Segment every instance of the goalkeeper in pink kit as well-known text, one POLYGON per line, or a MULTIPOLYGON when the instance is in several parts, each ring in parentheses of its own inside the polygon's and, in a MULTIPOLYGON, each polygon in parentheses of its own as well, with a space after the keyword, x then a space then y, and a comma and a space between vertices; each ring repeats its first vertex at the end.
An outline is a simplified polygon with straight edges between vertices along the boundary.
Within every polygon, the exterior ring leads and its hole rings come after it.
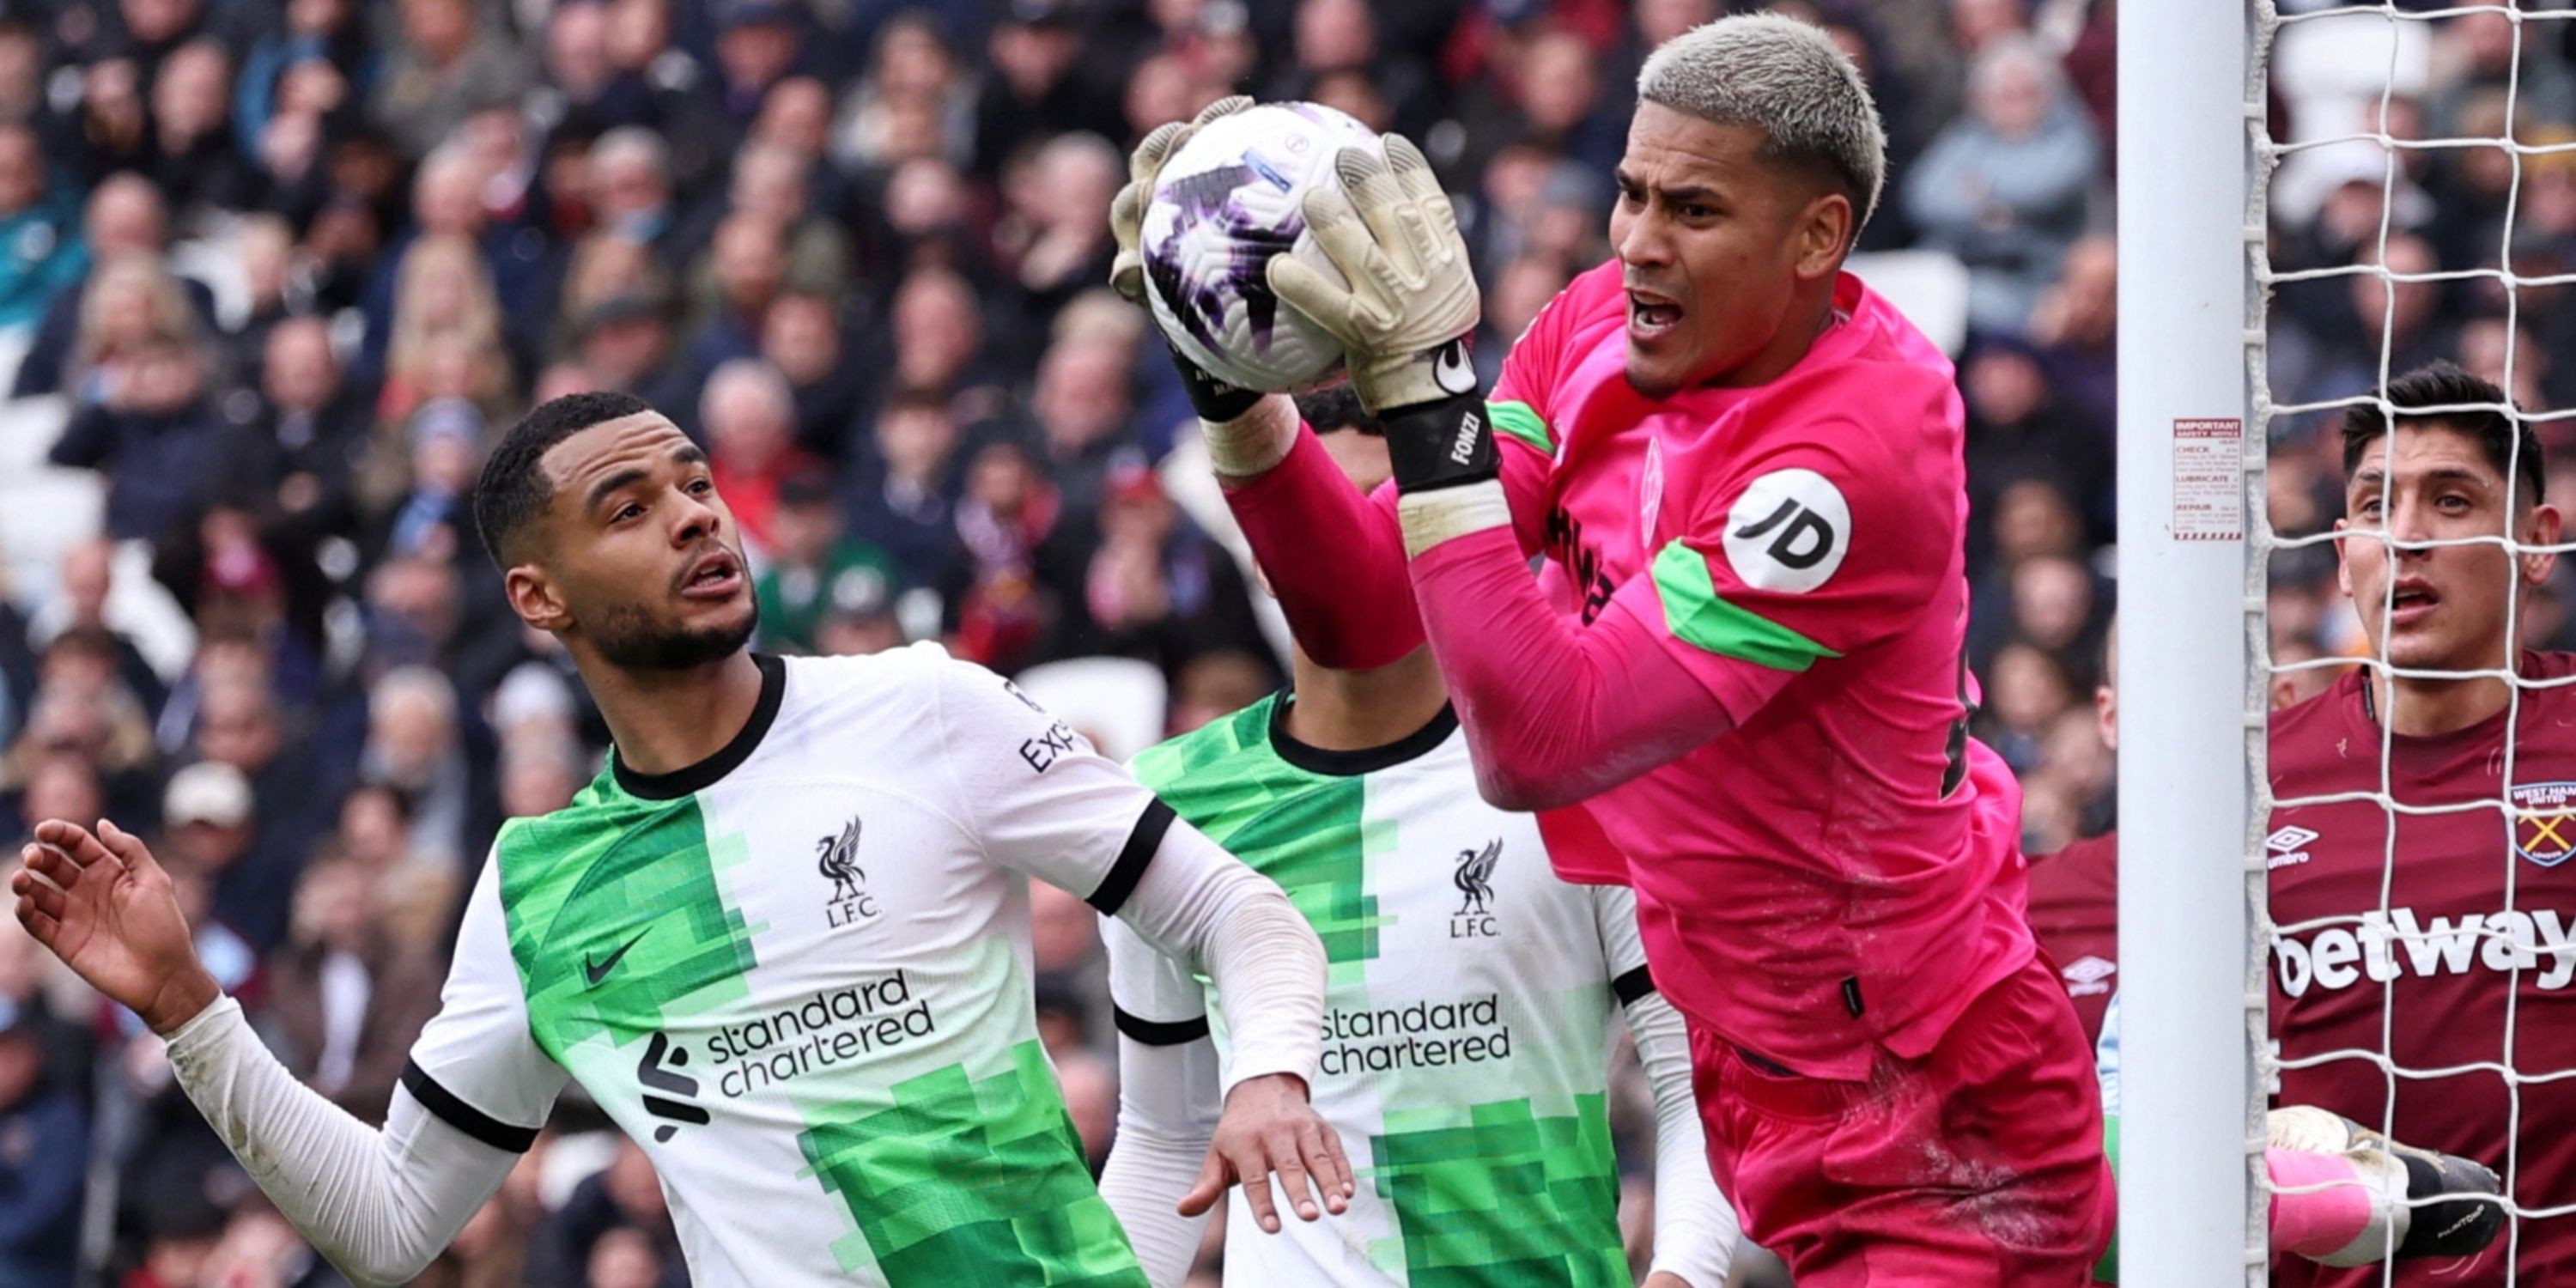
MULTIPOLYGON (((2017 790, 1998 758, 1967 737, 1962 409, 1945 356, 1840 265, 1880 191, 1885 139, 1864 83, 1820 31, 1779 17, 1737 17, 1678 36, 1645 63, 1610 230, 1618 258, 1578 277, 1514 344, 1490 399, 1480 396, 1463 341, 1480 309, 1453 213, 1413 145, 1389 135, 1386 161, 1347 150, 1304 214, 1348 285, 1276 256, 1267 283, 1343 343, 1358 395, 1385 422, 1396 484, 1372 499, 1354 491, 1285 397, 1227 388, 1182 362, 1230 500, 1306 651, 1327 667, 1381 667, 1428 642, 1453 692, 1488 799, 1538 811, 1563 876, 1633 885, 1655 978, 1692 1023, 1694 1067, 1713 1167, 1753 1238, 1786 1258, 1800 1285, 2081 1284, 2112 1231, 2113 1201, 2088 1044, 2025 922, 2017 790)), ((1137 212, 1184 127, 1147 138, 1118 207, 1121 290, 1142 291, 1137 212)))

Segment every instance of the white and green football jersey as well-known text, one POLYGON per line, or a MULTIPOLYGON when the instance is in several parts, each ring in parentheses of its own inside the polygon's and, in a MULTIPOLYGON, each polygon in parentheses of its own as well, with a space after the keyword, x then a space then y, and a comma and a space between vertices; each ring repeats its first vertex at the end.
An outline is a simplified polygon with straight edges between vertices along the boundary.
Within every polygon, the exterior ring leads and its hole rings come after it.
MULTIPOLYGON (((1464 736, 1450 712, 1405 742, 1361 753, 1325 752, 1287 737, 1277 696, 1137 756, 1136 775, 1184 818, 1285 889, 1322 938, 1330 962, 1321 1060, 1312 1103, 1339 1131, 1360 1184, 1349 1212, 1263 1235, 1234 1195, 1226 1249, 1228 1282, 1260 1286, 1409 1284, 1414 1288, 1530 1288, 1632 1284, 1618 1221, 1619 1182, 1606 1107, 1613 1019, 1621 1004, 1652 993, 1629 890, 1568 885, 1553 874, 1533 816, 1498 811, 1477 796, 1464 736)), ((1223 1059, 1227 1042, 1203 979, 1117 926, 1109 926, 1118 1024, 1129 1039, 1157 1046, 1212 1036, 1223 1059)))
POLYGON ((612 766, 562 811, 506 827, 472 896, 441 1013, 422 1033, 404 1083, 431 1112, 494 1144, 525 1149, 567 1076, 579 1082, 652 1159, 700 1288, 809 1285, 1143 1287, 1142 1274, 1092 1179, 1034 1025, 1027 877, 1033 874, 1114 910, 1157 847, 1172 815, 1129 776, 992 674, 923 645, 872 658, 760 660, 765 686, 750 725, 708 762, 658 778, 612 766))

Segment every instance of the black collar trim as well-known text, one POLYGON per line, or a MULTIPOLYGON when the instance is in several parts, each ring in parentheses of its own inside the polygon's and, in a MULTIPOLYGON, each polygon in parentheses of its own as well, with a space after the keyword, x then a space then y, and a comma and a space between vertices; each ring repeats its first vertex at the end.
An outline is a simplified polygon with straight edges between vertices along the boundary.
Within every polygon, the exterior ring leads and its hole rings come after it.
POLYGON ((756 705, 745 725, 724 747, 700 761, 666 773, 649 774, 634 770, 611 752, 612 768, 620 788, 630 795, 649 800, 672 800, 709 788, 744 763, 756 751, 775 721, 783 702, 786 676, 785 663, 778 657, 757 652, 752 655, 763 679, 756 705))
POLYGON ((1283 692, 1273 704, 1268 732, 1272 749, 1283 761, 1310 773, 1333 777, 1357 777, 1415 760, 1440 746, 1459 726, 1453 705, 1446 704, 1426 725, 1404 738, 1377 747, 1349 750, 1333 750, 1316 747, 1293 738, 1286 729, 1286 715, 1294 700, 1294 694, 1283 692))

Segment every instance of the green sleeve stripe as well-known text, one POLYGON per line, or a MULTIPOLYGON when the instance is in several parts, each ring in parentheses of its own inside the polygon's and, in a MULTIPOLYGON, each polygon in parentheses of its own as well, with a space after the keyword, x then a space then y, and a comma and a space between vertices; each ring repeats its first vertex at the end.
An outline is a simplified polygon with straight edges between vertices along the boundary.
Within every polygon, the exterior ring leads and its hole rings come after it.
POLYGON ((1546 422, 1527 403, 1515 400, 1488 402, 1488 414, 1495 429, 1550 457, 1554 456, 1556 448, 1546 422))
POLYGON ((1667 544, 1654 560, 1652 572, 1670 631, 1677 637, 1706 651, 1782 671, 1805 672, 1820 658, 1838 658, 1843 655, 1799 633, 1725 601, 1717 593, 1706 557, 1678 541, 1667 544))

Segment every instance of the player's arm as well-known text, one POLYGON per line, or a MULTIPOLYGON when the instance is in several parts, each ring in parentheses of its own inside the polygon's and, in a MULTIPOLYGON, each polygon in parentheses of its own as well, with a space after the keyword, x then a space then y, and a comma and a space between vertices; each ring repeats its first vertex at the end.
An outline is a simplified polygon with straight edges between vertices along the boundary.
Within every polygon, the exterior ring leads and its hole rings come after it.
MULTIPOLYGON (((1351 670, 1373 669, 1400 659, 1422 643, 1424 635, 1406 562, 1393 485, 1362 494, 1298 417, 1292 399, 1271 394, 1233 425, 1203 422, 1229 506, 1267 576, 1301 648, 1323 666, 1351 670), (1258 440, 1267 445, 1248 460, 1220 455, 1220 433, 1267 422, 1258 440)), ((1499 475, 1511 513, 1513 533, 1526 557, 1541 549, 1549 456, 1524 439, 1507 439, 1500 452, 1499 475)), ((1498 394, 1492 415, 1513 416, 1498 394)))
MULTIPOLYGON (((1710 1168, 1694 1084, 1686 1021, 1654 986, 1639 933, 1633 892, 1623 887, 1588 887, 1614 990, 1654 1096, 1656 1122, 1655 1231, 1650 1271, 1695 1288, 1718 1288, 1727 1283, 1741 1235, 1740 1221, 1730 1201, 1720 1192, 1710 1168)), ((1670 1282, 1649 1277, 1650 1288, 1670 1282)))
POLYGON ((1185 1217, 1179 1210, 1212 1146, 1223 1108, 1220 1061, 1212 1040, 1201 985, 1178 963, 1152 946, 1122 920, 1102 918, 1118 1041, 1120 1097, 1114 1144, 1100 1182, 1101 1194, 1126 1231, 1153 1288, 1177 1288, 1189 1275, 1208 1212, 1185 1217))
POLYGON ((180 1086, 283 1216, 352 1282, 364 1286, 406 1283, 446 1247, 506 1177, 535 1136, 535 1128, 513 1123, 540 1122, 564 1076, 527 1041, 523 1014, 513 1051, 491 1022, 507 1003, 474 978, 477 963, 509 963, 489 868, 466 917, 442 1013, 424 1033, 419 1053, 476 1091, 515 1083, 514 1120, 492 1117, 414 1063, 395 1092, 384 1129, 371 1128, 296 1080, 251 1031, 237 1002, 220 994, 195 955, 168 878, 139 839, 104 822, 97 833, 57 819, 41 823, 11 884, 20 923, 102 994, 135 1010, 167 1042, 171 1067, 180 1086))
POLYGON ((1352 1183, 1338 1141, 1306 1102, 1320 1053, 1325 959, 1319 938, 1280 889, 1185 822, 1123 769, 991 672, 968 663, 942 662, 940 716, 960 801, 993 861, 1077 893, 1104 915, 1117 917, 1154 947, 1211 979, 1225 1014, 1232 1050, 1224 1116, 1205 1166, 1183 1203, 1191 1215, 1213 1206, 1230 1183, 1245 1181, 1246 1201, 1267 1231, 1278 1227, 1268 1179, 1272 1174, 1304 1220, 1341 1208, 1352 1183))

